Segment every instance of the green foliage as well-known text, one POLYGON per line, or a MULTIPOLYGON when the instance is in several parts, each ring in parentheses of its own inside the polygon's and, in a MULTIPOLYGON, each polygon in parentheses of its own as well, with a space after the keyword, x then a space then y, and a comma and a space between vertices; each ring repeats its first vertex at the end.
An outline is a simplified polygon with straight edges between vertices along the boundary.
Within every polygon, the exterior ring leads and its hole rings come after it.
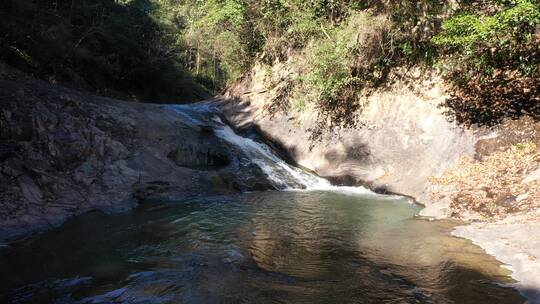
POLYGON ((259 33, 261 40, 259 44, 262 55, 263 62, 271 63, 277 59, 285 59, 288 50, 302 48, 312 38, 322 34, 320 26, 323 21, 317 14, 315 7, 318 1, 304 1, 266 0, 251 6, 251 9, 254 13, 251 20, 253 21, 255 30, 259 33))
MULTIPOLYGON (((312 65, 307 75, 307 80, 308 88, 318 93, 321 102, 330 102, 338 97, 344 88, 350 86, 361 79, 353 75, 353 68, 352 64, 358 54, 358 48, 356 40, 356 32, 358 28, 363 22, 351 22, 348 24, 344 24, 327 31, 329 37, 324 37, 316 40, 311 47, 313 48, 311 56, 308 60, 312 65)), ((364 18, 369 18, 369 16, 361 16, 364 18)))
POLYGON ((244 0, 108 0, 69 1, 6 0, 3 4, 0 28, 9 34, 1 38, 3 43, 0 55, 5 60, 45 78, 52 78, 56 81, 88 85, 103 94, 125 91, 142 99, 168 99, 182 91, 186 91, 185 84, 190 76, 211 91, 220 90, 240 77, 257 59, 267 63, 286 59, 291 52, 299 51, 313 43, 319 50, 314 50, 313 67, 310 72, 309 85, 317 90, 326 102, 335 99, 345 87, 355 86, 371 76, 377 68, 393 65, 399 56, 413 58, 422 48, 414 41, 385 41, 396 37, 381 37, 385 54, 360 54, 353 40, 359 32, 359 27, 370 28, 370 24, 353 24, 367 10, 377 14, 394 10, 399 13, 391 15, 398 20, 411 20, 418 7, 403 0, 382 5, 380 1, 279 0, 250 1, 244 0), (358 66, 357 58, 375 56, 367 65, 358 66), (23 26, 28 18, 35 18, 34 27, 23 26))
POLYGON ((247 14, 248 6, 245 2, 236 0, 217 0, 205 1, 191 0, 175 6, 181 13, 186 22, 186 28, 183 32, 183 38, 190 50, 190 71, 199 78, 206 79, 213 90, 217 90, 225 86, 240 76, 249 66, 253 57, 253 43, 254 39, 250 24, 247 20, 247 14))
POLYGON ((230 30, 239 29, 244 25, 246 6, 243 2, 236 0, 229 0, 221 1, 211 0, 209 1, 197 1, 198 5, 200 5, 200 9, 203 13, 203 17, 196 21, 196 27, 204 27, 214 29, 217 27, 223 27, 230 30))
POLYGON ((398 46, 391 41, 395 36, 390 23, 385 17, 373 15, 367 12, 352 12, 340 23, 335 25, 327 24, 329 28, 321 28, 324 34, 314 39, 305 49, 303 62, 297 63, 305 68, 304 76, 298 79, 303 84, 297 88, 302 92, 295 94, 311 100, 302 101, 314 103, 320 114, 321 122, 331 127, 336 126, 353 126, 357 121, 353 118, 363 107, 359 97, 365 89, 373 87, 387 75, 388 69, 398 58, 398 46))
POLYGON ((223 89, 238 79, 257 61, 270 65, 296 57, 301 68, 301 77, 279 80, 283 86, 275 101, 277 109, 287 108, 286 99, 295 98, 293 105, 300 109, 312 104, 319 109, 323 119, 333 125, 343 125, 355 121, 350 116, 362 108, 359 96, 384 83, 390 73, 400 67, 417 64, 431 64, 436 61, 444 68, 448 80, 455 85, 453 97, 448 103, 458 121, 486 121, 502 113, 535 112, 525 106, 538 97, 537 89, 540 61, 540 13, 538 0, 454 1, 422 0, 364 1, 298 0, 69 0, 48 1, 28 0, 4 0, 0 4, 0 47, 0 58, 20 68, 52 81, 87 87, 103 94, 117 96, 124 92, 137 99, 172 101, 182 98, 192 100, 208 96, 200 85, 213 92, 223 89), (517 89, 508 90, 505 86, 510 80, 517 89), (486 107, 488 99, 498 106, 486 107))
POLYGON ((528 0, 519 0, 514 7, 508 9, 498 13, 493 16, 481 16, 477 14, 471 13, 459 15, 445 22, 442 27, 443 33, 434 37, 433 41, 439 45, 453 46, 460 47, 469 52, 473 51, 482 44, 491 44, 501 46, 510 43, 516 39, 530 39, 530 35, 540 23, 540 9, 538 5, 528 0))
MULTIPOLYGON (((452 54, 461 59, 460 68, 465 69, 475 68, 488 69, 510 64, 515 67, 522 66, 526 69, 531 68, 532 58, 525 56, 515 56, 520 48, 532 42, 536 27, 540 25, 540 6, 531 0, 515 0, 513 6, 503 10, 491 16, 486 16, 473 13, 466 13, 455 16, 442 24, 442 33, 432 38, 435 44, 446 48, 452 54)), ((529 74, 533 71, 528 70, 529 74)))
POLYGON ((540 120, 540 109, 538 105, 540 98, 540 39, 538 31, 540 26, 540 7, 537 0, 516 0, 514 1, 503 1, 498 5, 495 13, 490 14, 470 12, 461 13, 443 23, 441 33, 432 39, 447 56, 441 61, 446 73, 446 78, 454 85, 450 98, 446 101, 447 113, 458 122, 468 125, 478 124, 493 125, 507 118, 517 118, 523 115, 529 115, 540 120))
POLYGON ((70 1, 13 0, 4 0, 0 10, 0 59, 23 70, 51 81, 92 90, 104 95, 141 100, 172 102, 192 101, 207 97, 208 93, 192 80, 187 70, 184 55, 185 45, 178 36, 181 24, 175 21, 165 8, 166 1, 135 0, 127 1, 102 0, 70 1))

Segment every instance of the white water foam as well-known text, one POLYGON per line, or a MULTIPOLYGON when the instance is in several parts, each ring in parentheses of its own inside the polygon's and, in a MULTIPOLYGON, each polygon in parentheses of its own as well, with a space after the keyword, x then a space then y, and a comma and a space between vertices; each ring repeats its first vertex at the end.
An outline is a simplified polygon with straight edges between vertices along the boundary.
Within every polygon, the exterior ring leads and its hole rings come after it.
POLYGON ((331 184, 328 180, 290 165, 277 156, 268 146, 248 138, 242 137, 235 133, 229 126, 225 125, 218 119, 215 120, 224 126, 216 131, 217 136, 233 144, 241 149, 249 156, 251 161, 257 164, 265 173, 271 181, 285 190, 292 191, 326 191, 337 192, 349 195, 379 195, 363 187, 335 186, 331 184))
MULTIPOLYGON (((299 188, 298 184, 302 185, 307 188, 328 188, 332 185, 326 180, 317 176, 304 171, 298 168, 291 166, 274 154, 272 150, 267 146, 251 139, 242 137, 237 134, 227 125, 223 125, 221 128, 215 131, 217 136, 233 144, 240 149, 249 157, 251 161, 257 164, 269 178, 273 182, 280 187, 286 189, 292 189, 299 188)), ((217 121, 221 124, 221 121, 217 121)))
POLYGON ((249 157, 249 161, 259 166, 276 187, 288 191, 327 191, 336 192, 348 195, 373 195, 382 196, 362 187, 334 186, 327 180, 316 175, 290 165, 275 154, 268 146, 237 134, 216 115, 217 109, 211 103, 200 103, 202 104, 184 105, 170 105, 173 110, 182 115, 188 117, 194 123, 203 123, 185 111, 192 111, 204 114, 205 117, 212 117, 213 122, 218 126, 215 130, 215 134, 222 139, 232 144, 240 149, 249 157))

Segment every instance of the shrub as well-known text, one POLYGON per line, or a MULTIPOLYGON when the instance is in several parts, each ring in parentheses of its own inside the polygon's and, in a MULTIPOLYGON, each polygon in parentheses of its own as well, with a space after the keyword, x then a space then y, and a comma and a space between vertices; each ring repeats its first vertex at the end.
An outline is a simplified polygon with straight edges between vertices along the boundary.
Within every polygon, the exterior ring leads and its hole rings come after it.
POLYGON ((389 42, 393 33, 390 27, 390 23, 383 17, 376 17, 367 12, 353 12, 340 24, 324 31, 324 35, 313 41, 305 50, 305 76, 300 79, 303 83, 302 89, 306 96, 310 96, 318 109, 323 127, 346 127, 353 126, 356 122, 354 116, 360 112, 362 105, 359 101, 362 90, 373 86, 385 76, 387 64, 394 56, 391 52, 389 42))
POLYGON ((473 13, 461 13, 442 24, 442 32, 433 38, 433 42, 441 48, 448 56, 443 62, 447 80, 454 84, 450 97, 445 105, 448 109, 448 114, 459 122, 469 125, 476 124, 493 125, 508 117, 513 118, 526 114, 540 119, 540 110, 538 104, 540 100, 540 92, 538 88, 540 83, 540 41, 539 37, 540 15, 540 7, 535 0, 518 0, 510 2, 508 7, 504 6, 492 15, 484 15, 473 13))

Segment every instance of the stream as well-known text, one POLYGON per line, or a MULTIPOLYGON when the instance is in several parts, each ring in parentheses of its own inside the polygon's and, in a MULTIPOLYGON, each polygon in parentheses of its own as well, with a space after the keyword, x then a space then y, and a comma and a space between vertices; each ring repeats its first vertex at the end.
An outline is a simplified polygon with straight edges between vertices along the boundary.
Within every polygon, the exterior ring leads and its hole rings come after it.
MULTIPOLYGON (((146 202, 133 212, 111 215, 94 212, 74 218, 58 229, 14 243, 6 248, 0 248, 0 303, 459 303, 524 303, 523 298, 514 290, 501 285, 510 282, 508 274, 497 261, 466 240, 452 237, 450 233, 455 224, 449 221, 429 221, 416 217, 421 208, 403 197, 378 195, 362 188, 332 186, 325 180, 289 165, 280 159, 266 146, 252 139, 242 137, 214 117, 217 136, 238 146, 261 168, 278 189, 285 190, 214 196, 203 196, 177 201, 146 202)), ((202 117, 213 109, 175 106, 174 110, 194 118, 194 123, 201 123, 191 111, 197 112, 202 117)))

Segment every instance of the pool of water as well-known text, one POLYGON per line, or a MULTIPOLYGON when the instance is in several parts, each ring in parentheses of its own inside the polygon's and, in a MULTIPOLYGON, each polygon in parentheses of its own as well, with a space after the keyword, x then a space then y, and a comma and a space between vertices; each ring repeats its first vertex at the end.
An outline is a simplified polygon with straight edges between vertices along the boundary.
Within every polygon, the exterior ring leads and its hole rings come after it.
POLYGON ((402 198, 317 191, 284 191, 201 198, 178 202, 145 203, 134 212, 117 215, 90 213, 72 220, 60 228, 0 250, 0 302, 17 303, 460 303, 524 303, 523 298, 513 289, 501 287, 500 283, 508 282, 508 273, 501 269, 498 262, 468 241, 451 237, 449 233, 453 224, 449 222, 431 222, 414 217, 420 208, 402 198))

